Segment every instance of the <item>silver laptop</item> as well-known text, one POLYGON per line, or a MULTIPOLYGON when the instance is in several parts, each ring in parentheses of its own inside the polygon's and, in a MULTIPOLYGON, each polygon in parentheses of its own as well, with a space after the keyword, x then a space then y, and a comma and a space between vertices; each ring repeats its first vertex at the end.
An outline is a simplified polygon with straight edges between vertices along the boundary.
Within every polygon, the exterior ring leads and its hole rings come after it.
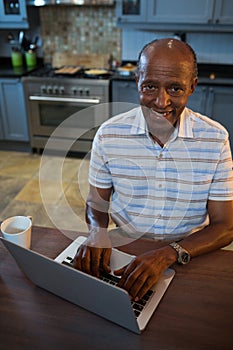
MULTIPOLYGON (((117 277, 112 274, 105 274, 99 278, 97 278, 75 269, 71 266, 72 260, 76 253, 79 246, 85 241, 86 237, 80 236, 74 241, 54 260, 28 249, 22 247, 0 237, 3 243, 14 258, 21 269, 25 274, 34 284, 94 313, 134 332, 140 334, 145 328, 155 310, 173 278, 175 274, 175 270, 168 268, 160 279, 151 290, 147 293, 143 299, 138 302, 131 302, 129 294, 121 288, 117 287, 117 277)), ((110 265, 113 271, 129 263, 133 257, 116 249, 113 248, 110 265)))

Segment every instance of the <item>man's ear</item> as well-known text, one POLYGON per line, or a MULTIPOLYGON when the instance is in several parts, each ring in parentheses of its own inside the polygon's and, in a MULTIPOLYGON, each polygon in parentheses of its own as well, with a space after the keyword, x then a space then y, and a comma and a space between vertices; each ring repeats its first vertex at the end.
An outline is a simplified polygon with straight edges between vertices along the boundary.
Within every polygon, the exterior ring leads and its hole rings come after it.
POLYGON ((193 81, 191 85, 191 90, 190 88, 191 92, 190 95, 193 94, 198 83, 198 79, 197 76, 194 80, 193 78, 193 81))

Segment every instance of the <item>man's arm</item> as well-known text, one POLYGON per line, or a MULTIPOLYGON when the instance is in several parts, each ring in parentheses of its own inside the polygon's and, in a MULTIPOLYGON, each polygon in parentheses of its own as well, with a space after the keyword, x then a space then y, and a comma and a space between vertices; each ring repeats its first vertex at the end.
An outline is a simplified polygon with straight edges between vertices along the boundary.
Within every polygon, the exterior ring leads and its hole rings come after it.
POLYGON ((108 227, 109 219, 108 208, 109 210, 109 203, 112 192, 112 188, 103 189, 94 187, 95 186, 90 185, 90 189, 88 197, 86 203, 86 220, 89 230, 89 236, 85 244, 81 246, 77 252, 73 262, 74 267, 90 274, 97 276, 99 276, 99 271, 101 267, 108 272, 110 271, 109 265, 111 253, 111 243, 108 238, 107 227, 108 227))
MULTIPOLYGON (((233 201, 209 201, 207 207, 210 221, 209 225, 201 230, 196 232, 180 241, 179 244, 190 253, 191 257, 195 257, 202 254, 207 253, 230 244, 233 239, 233 201)), ((122 276, 119 286, 127 290, 134 299, 139 299, 151 288, 153 284, 157 282, 160 276, 166 268, 170 266, 177 261, 177 253, 170 245, 158 249, 150 251, 138 256, 125 268, 119 270, 115 273, 122 276)))
POLYGON ((180 245, 190 252, 191 257, 193 257, 218 249, 227 245, 231 243, 233 239, 233 201, 208 201, 207 206, 207 210, 209 214, 210 223, 206 228, 191 235, 179 242, 180 245))

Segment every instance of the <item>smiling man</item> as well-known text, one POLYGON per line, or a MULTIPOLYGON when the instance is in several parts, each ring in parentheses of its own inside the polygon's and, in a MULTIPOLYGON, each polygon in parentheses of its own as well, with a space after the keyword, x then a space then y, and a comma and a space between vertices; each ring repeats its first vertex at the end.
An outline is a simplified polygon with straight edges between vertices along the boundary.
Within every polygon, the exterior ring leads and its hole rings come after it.
POLYGON ((228 133, 223 126, 209 118, 194 112, 186 107, 188 98, 194 91, 197 84, 197 66, 195 54, 190 46, 178 40, 169 38, 151 42, 144 47, 139 55, 136 79, 140 101, 140 106, 110 119, 99 128, 93 143, 89 175, 90 188, 86 209, 86 219, 90 234, 85 244, 77 252, 74 262, 74 267, 97 276, 101 267, 109 272, 109 261, 111 254, 111 247, 142 236, 163 242, 163 247, 153 250, 153 242, 149 251, 136 257, 129 265, 115 272, 122 276, 119 286, 127 290, 134 299, 140 299, 157 280, 165 269, 175 263, 187 264, 192 258, 227 245, 233 240, 233 185, 232 162, 228 133), (108 233, 109 213, 119 229, 108 233))

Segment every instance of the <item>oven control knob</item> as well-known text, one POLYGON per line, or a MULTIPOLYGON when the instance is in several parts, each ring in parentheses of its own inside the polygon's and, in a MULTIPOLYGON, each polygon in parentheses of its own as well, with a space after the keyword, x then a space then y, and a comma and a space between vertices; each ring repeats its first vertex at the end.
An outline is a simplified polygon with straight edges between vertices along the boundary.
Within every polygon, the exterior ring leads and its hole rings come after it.
POLYGON ((65 87, 61 86, 60 85, 59 90, 60 95, 64 95, 64 88, 65 87))
POLYGON ((78 89, 79 95, 83 95, 83 89, 81 88, 78 89))
POLYGON ((54 94, 58 94, 59 90, 58 91, 58 86, 54 85, 56 86, 53 86, 53 92, 54 94))
POLYGON ((90 91, 87 87, 85 90, 86 97, 87 96, 89 96, 90 95, 90 91))
POLYGON ((52 94, 53 91, 52 86, 48 85, 50 86, 47 86, 47 92, 48 94, 52 94))
POLYGON ((45 85, 42 85, 40 89, 42 94, 46 94, 47 90, 45 85))
POLYGON ((77 89, 78 88, 74 87, 71 89, 74 96, 75 95, 77 94, 77 89))

